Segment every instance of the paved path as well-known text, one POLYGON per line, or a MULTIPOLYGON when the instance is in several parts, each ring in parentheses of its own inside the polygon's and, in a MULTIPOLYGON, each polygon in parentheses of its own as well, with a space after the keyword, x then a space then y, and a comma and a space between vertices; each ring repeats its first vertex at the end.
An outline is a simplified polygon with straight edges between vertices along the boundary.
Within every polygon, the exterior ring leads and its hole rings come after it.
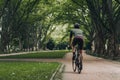
POLYGON ((71 64, 71 58, 72 54, 70 53, 68 53, 65 57, 64 59, 0 59, 0 60, 9 61, 16 61, 14 60, 18 61, 16 60, 21 61, 34 61, 49 62, 60 62, 64 64, 65 65, 65 69, 63 73, 63 80, 120 80, 120 62, 116 62, 112 61, 99 58, 90 56, 85 54, 84 52, 84 54, 83 69, 81 73, 81 74, 76 73, 78 72, 73 72, 71 64))
POLYGON ((64 63, 66 67, 65 66, 65 70, 63 74, 63 80, 120 80, 120 63, 118 62, 116 62, 112 61, 99 58, 90 56, 85 54, 84 52, 84 54, 83 69, 81 73, 82 74, 80 74, 73 72, 71 65, 71 53, 67 54, 65 61, 66 62, 62 62, 64 63))

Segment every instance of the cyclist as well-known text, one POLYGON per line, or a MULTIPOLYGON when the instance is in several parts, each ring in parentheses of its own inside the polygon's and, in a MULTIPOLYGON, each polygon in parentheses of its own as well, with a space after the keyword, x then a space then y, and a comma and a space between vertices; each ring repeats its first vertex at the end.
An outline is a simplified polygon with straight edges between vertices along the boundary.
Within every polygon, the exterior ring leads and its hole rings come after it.
POLYGON ((72 58, 74 61, 75 57, 75 45, 78 44, 78 48, 79 47, 82 60, 83 60, 82 52, 83 46, 83 31, 80 29, 79 28, 80 25, 77 23, 74 24, 74 29, 71 29, 70 34, 70 46, 72 47, 73 57, 72 58))

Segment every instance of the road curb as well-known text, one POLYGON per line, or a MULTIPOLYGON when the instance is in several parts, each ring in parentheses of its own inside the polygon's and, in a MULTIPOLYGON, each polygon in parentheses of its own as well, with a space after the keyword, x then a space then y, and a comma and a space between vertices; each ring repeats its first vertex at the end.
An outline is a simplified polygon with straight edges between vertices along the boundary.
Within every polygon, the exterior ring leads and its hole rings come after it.
POLYGON ((62 64, 60 65, 59 65, 54 73, 53 73, 51 78, 50 79, 50 80, 54 80, 55 77, 58 72, 62 72, 63 70, 64 65, 62 64))

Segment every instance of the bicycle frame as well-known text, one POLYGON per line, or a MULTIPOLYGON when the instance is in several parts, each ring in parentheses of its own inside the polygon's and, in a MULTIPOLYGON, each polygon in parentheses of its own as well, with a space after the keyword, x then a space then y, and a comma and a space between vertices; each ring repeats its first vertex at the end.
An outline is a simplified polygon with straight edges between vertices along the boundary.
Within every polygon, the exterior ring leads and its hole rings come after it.
POLYGON ((72 66, 75 73, 77 67, 78 73, 81 73, 82 67, 82 58, 81 60, 82 57, 80 53, 80 50, 77 44, 75 47, 75 60, 72 60, 72 66))

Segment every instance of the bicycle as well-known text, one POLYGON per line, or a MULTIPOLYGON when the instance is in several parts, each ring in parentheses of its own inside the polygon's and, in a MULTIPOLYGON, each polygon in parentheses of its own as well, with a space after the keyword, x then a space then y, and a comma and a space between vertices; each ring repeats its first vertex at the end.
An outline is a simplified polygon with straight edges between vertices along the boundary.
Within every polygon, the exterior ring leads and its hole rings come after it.
POLYGON ((75 56, 74 61, 72 58, 72 67, 74 72, 75 72, 77 68, 79 75, 81 73, 82 67, 83 66, 82 63, 82 55, 78 52, 80 52, 80 50, 78 46, 77 44, 75 47, 75 56))

